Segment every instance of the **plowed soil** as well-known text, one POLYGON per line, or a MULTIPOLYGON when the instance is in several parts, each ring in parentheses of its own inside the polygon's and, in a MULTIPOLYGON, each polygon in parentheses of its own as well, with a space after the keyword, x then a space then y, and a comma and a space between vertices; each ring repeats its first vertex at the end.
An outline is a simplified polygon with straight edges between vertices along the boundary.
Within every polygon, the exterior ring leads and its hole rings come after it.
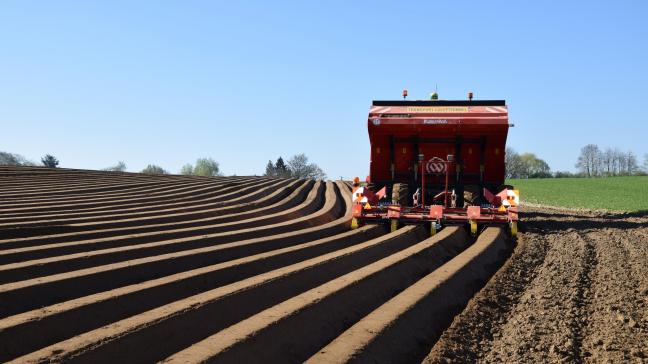
POLYGON ((351 230, 350 185, 340 181, 333 182, 255 177, 206 177, 120 173, 24 167, 0 167, 0 362, 177 362, 261 363, 400 362, 609 362, 646 361, 648 336, 648 217, 638 214, 612 215, 533 208, 525 210, 517 246, 500 227, 482 227, 478 236, 472 238, 464 227, 448 226, 433 236, 422 226, 405 226, 392 233, 379 224, 351 230))
POLYGON ((518 362, 529 363, 552 362, 638 362, 648 362, 648 258, 648 216, 641 214, 607 214, 560 209, 535 207, 524 209, 521 239, 512 257, 493 278, 480 293, 475 296, 461 315, 457 316, 425 360, 429 363, 470 362, 518 362))
POLYGON ((462 227, 447 227, 431 238, 424 227, 407 226, 389 234, 384 226, 365 226, 351 231, 350 187, 347 183, 255 177, 199 177, 102 172, 59 169, 0 167, 0 362, 203 362, 320 362, 365 360, 415 362, 424 358, 442 332, 508 256, 513 246, 501 228, 487 228, 475 239, 462 227), (356 333, 364 327, 373 327, 371 332, 356 333))

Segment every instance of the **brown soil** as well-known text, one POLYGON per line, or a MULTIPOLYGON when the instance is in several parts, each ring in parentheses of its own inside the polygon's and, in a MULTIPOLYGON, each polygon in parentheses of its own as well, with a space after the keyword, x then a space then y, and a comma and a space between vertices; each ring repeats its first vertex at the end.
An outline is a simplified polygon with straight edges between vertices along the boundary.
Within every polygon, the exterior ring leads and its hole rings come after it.
POLYGON ((458 362, 645 361, 648 354, 648 217, 635 214, 614 214, 529 207, 523 215, 521 238, 510 260, 513 243, 500 228, 487 228, 474 240, 463 227, 446 227, 432 238, 424 227, 407 226, 388 234, 384 226, 366 226, 350 231, 350 188, 346 183, 248 177, 162 176, 58 169, 0 167, 0 361, 36 362, 49 361, 108 362, 202 361, 219 362, 367 362, 458 362))
POLYGON ((451 326, 441 337, 425 361, 429 363, 464 362, 648 362, 648 251, 648 216, 640 214, 611 214, 550 208, 527 207, 524 212, 519 243, 512 257, 498 272, 481 292, 475 296, 461 315, 457 316, 451 326))

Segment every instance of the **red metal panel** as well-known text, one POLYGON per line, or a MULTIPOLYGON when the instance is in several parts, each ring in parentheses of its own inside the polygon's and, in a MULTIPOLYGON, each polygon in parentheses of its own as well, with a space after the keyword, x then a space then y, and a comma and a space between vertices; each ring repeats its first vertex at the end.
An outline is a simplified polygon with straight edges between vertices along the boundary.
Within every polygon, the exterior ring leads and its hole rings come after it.
POLYGON ((389 218, 399 218, 401 214, 400 213, 400 207, 398 206, 390 206, 388 207, 387 216, 389 218))
POLYGON ((373 181, 386 180, 390 178, 389 167, 389 145, 387 137, 374 138, 371 142, 371 151, 370 174, 370 179, 373 181))
POLYGON ((429 217, 433 219, 441 219, 443 216, 443 206, 439 205, 432 205, 430 208, 430 210, 429 217))
POLYGON ((468 219, 472 220, 476 220, 480 218, 481 213, 481 209, 480 206, 468 206, 467 211, 467 213, 468 219))
MULTIPOLYGON (((412 143, 406 143, 397 142, 395 145, 395 149, 394 153, 396 173, 401 173, 409 175, 413 173, 412 167, 413 155, 413 147, 412 143)), ((407 181, 408 177, 403 180, 407 181)))
MULTIPOLYGON (((504 183, 504 152, 508 128, 508 112, 506 106, 373 106, 370 111, 368 121, 368 129, 371 146, 371 160, 370 173, 372 181, 389 180, 391 176, 389 157, 389 136, 393 135, 396 138, 411 138, 416 136, 420 139, 419 152, 425 155, 426 160, 436 156, 445 160, 448 154, 455 154, 453 141, 457 138, 478 140, 483 137, 486 139, 484 183, 497 185, 504 183), (426 142, 425 139, 447 139, 448 143, 426 142)), ((394 151, 396 173, 405 176, 413 172, 411 164, 414 159, 412 142, 397 142, 394 151)), ((462 148, 462 157, 465 167, 464 172, 470 174, 479 174, 479 144, 464 144, 462 148)), ((442 182, 440 178, 436 182, 432 176, 431 183, 442 182)))

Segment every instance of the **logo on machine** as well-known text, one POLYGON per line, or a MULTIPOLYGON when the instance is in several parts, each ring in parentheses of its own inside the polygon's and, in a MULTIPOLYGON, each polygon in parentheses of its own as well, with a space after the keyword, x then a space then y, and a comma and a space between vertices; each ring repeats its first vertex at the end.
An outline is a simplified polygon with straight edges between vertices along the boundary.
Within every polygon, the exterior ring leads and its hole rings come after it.
POLYGON ((375 126, 381 125, 380 124, 381 122, 379 118, 374 118, 372 121, 375 126))
POLYGON ((425 169, 427 174, 442 174, 446 172, 446 163, 443 159, 436 157, 434 157, 429 160, 426 163, 425 169))

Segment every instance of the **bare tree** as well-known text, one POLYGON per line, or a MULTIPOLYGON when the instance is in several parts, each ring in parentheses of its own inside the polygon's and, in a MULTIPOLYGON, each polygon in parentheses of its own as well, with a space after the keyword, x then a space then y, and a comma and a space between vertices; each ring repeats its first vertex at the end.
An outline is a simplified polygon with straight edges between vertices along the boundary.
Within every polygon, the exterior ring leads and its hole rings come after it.
POLYGON ((603 173, 604 168, 603 165, 604 158, 604 154, 601 150, 597 150, 594 156, 593 165, 593 175, 596 176, 601 176, 603 173))
POLYGON ((600 150, 598 146, 594 144, 589 144, 581 149, 581 153, 575 166, 580 169, 587 177, 591 177, 596 175, 597 168, 596 165, 598 162, 600 154, 600 150))
POLYGON ((605 171, 607 176, 611 176, 614 175, 614 151, 610 148, 608 147, 603 154, 603 163, 605 171))
POLYGON ((4 152, 0 152, 0 165, 10 166, 14 166, 21 165, 17 158, 15 154, 4 152))
POLYGON ((299 154, 294 156, 288 161, 287 166, 291 176, 295 178, 320 179, 325 179, 326 175, 321 168, 314 163, 309 163, 308 158, 305 154, 299 154))
POLYGON ((512 148, 508 147, 505 151, 505 175, 506 179, 521 178, 523 171, 523 164, 518 153, 512 148))
POLYGON ((614 148, 613 153, 613 175, 619 175, 621 172, 621 156, 622 152, 617 148, 614 148))
POLYGON ((5 152, 0 152, 0 165, 17 166, 33 166, 36 164, 32 161, 27 159, 22 155, 5 152))
POLYGON ((265 174, 264 175, 268 177, 276 177, 276 169, 274 165, 271 160, 269 160, 266 166, 265 174))
POLYGON ((619 175, 627 175, 628 173, 628 165, 627 154, 620 151, 619 156, 619 175))
POLYGON ((626 155, 627 167, 627 172, 630 176, 631 175, 635 174, 639 168, 638 169, 638 164, 637 159, 633 152, 632 151, 628 151, 626 155))
POLYGON ((642 168, 645 173, 648 173, 648 153, 647 153, 645 154, 644 155, 644 160, 642 168))
POLYGON ((636 155, 631 151, 624 152, 617 148, 613 148, 609 147, 602 151, 594 144, 589 144, 581 149, 581 154, 576 165, 586 177, 604 176, 632 175, 637 173, 640 169, 636 155))
POLYGON ((119 161, 116 165, 102 169, 105 171, 109 171, 122 172, 126 171, 127 167, 125 163, 123 161, 119 161))

